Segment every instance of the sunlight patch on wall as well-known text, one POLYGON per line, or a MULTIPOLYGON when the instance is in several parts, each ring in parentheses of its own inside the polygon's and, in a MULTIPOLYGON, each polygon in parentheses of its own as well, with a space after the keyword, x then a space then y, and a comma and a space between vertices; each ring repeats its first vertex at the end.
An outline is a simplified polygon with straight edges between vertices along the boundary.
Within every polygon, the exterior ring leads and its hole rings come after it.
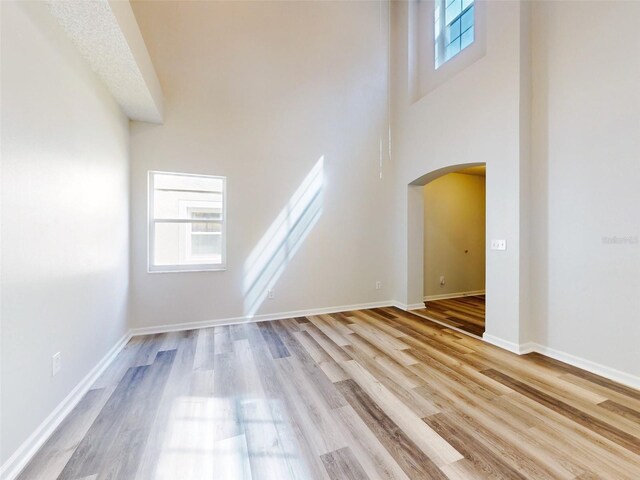
POLYGON ((245 264, 244 287, 244 312, 246 316, 253 316, 266 298, 268 293, 302 244, 322 213, 323 170, 324 156, 321 156, 284 208, 278 215, 251 253, 245 264))

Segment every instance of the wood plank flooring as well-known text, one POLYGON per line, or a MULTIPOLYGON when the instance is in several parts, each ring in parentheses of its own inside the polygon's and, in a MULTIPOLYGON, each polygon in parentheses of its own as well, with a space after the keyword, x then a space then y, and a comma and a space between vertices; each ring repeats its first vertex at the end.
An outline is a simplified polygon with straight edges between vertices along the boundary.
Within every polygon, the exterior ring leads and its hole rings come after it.
POLYGON ((24 470, 19 479, 250 480, 321 479, 325 480, 408 479, 640 479, 640 392, 537 354, 518 356, 393 307, 250 324, 227 326, 134 338, 24 470))
POLYGON ((481 337, 485 330, 485 295, 479 295, 477 296, 469 296, 449 299, 429 301, 425 302, 425 308, 421 309, 413 310, 414 313, 437 321, 449 326, 454 327, 468 333, 481 337))

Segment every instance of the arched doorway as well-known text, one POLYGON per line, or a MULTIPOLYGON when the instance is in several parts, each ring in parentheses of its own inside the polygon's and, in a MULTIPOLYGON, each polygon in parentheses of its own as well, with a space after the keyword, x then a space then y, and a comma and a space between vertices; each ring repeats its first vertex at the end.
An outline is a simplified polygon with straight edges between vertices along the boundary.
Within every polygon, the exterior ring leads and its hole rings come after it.
POLYGON ((481 338, 485 330, 485 309, 486 243, 485 189, 486 163, 479 163, 451 165, 425 174, 409 184, 408 205, 408 289, 414 301, 408 307, 415 313, 452 328, 481 338))

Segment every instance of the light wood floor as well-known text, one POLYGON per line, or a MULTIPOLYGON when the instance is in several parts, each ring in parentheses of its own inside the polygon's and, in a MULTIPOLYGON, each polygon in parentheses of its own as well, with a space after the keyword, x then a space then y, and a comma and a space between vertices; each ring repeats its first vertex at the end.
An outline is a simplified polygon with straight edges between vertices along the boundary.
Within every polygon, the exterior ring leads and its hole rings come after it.
POLYGON ((532 479, 640 479, 640 392, 539 355, 518 356, 397 309, 385 308, 270 322, 221 327, 134 338, 24 471, 20 479, 99 479, 178 480, 201 479, 242 480, 331 479, 532 479))
POLYGON ((485 295, 479 295, 477 296, 472 296, 424 302, 426 308, 422 309, 412 310, 418 314, 430 318, 472 334, 481 338, 485 330, 485 295))

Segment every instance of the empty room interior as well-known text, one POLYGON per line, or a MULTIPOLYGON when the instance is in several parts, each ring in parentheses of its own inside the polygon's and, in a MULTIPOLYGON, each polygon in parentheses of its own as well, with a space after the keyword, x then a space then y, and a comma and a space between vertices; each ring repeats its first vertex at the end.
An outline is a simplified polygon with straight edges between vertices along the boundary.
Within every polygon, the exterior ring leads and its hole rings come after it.
POLYGON ((214 480, 640 479, 640 2, 619 0, 200 0, 0 0, 0 288, 0 480, 214 480))

